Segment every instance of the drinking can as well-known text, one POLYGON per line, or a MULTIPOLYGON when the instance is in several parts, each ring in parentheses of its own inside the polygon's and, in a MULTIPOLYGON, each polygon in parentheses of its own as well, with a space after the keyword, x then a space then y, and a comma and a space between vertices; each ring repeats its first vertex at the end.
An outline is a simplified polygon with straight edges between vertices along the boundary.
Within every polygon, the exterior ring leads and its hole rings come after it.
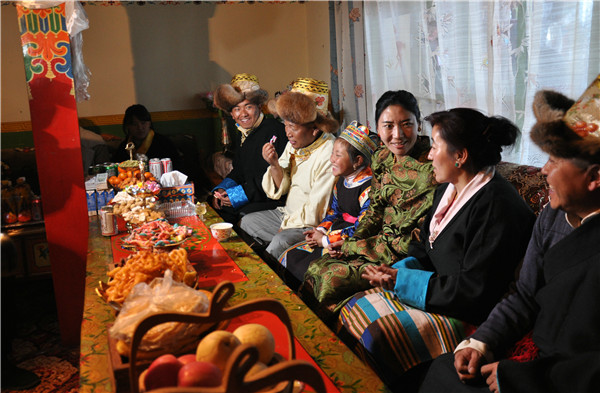
POLYGON ((171 172, 173 170, 171 158, 162 158, 161 161, 162 165, 163 173, 171 172))
POLYGON ((107 164, 107 174, 108 178, 112 177, 113 176, 118 176, 118 166, 117 164, 109 163, 105 163, 106 166, 107 164))
POLYGON ((157 158, 154 158, 149 160, 149 170, 152 174, 159 181, 163 173, 163 169, 161 160, 157 158))
POLYGON ((117 219, 113 212, 113 205, 106 205, 100 208, 101 235, 106 236, 112 236, 118 234, 117 219))

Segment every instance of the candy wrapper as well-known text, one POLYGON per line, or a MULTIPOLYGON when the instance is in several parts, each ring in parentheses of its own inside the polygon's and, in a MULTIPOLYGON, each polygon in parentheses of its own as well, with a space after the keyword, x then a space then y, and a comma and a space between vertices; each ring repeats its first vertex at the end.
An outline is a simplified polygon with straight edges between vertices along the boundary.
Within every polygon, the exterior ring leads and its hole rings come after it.
POLYGON ((600 75, 598 75, 588 88, 570 109, 565 114, 563 121, 578 134, 583 137, 590 135, 600 137, 600 75))

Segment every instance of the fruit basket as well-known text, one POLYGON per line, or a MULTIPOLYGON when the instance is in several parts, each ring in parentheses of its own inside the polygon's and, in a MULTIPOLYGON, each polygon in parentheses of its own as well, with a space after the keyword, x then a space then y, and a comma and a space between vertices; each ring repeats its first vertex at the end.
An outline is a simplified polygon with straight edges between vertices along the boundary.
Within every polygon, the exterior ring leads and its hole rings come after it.
POLYGON ((248 376, 248 371, 258 362, 259 353, 256 347, 246 344, 242 344, 236 347, 228 358, 223 373, 221 385, 216 387, 166 387, 149 391, 153 393, 167 392, 226 393, 241 392, 250 393, 259 391, 292 393, 295 380, 310 385, 317 393, 326 392, 324 382, 318 370, 307 361, 296 359, 293 330, 289 316, 284 306, 277 300, 266 298, 252 300, 225 309, 226 304, 235 291, 234 286, 231 282, 221 282, 213 291, 208 309, 205 313, 156 313, 145 318, 136 327, 132 337, 129 355, 129 375, 130 391, 134 393, 143 392, 143 376, 145 372, 140 372, 138 347, 147 331, 160 324, 168 322, 199 323, 207 325, 219 324, 252 312, 266 311, 276 316, 285 325, 288 342, 288 360, 276 353, 265 369, 248 376))

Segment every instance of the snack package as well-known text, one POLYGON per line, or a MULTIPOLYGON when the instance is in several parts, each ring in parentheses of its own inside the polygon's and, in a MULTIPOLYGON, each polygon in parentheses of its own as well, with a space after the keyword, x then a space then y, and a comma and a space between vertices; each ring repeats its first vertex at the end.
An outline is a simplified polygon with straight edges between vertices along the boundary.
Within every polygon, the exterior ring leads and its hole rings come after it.
MULTIPOLYGON (((109 332, 114 339, 122 341, 126 344, 130 344, 135 328, 142 319, 152 314, 162 312, 186 312, 201 313, 207 311, 209 304, 209 299, 203 292, 195 290, 184 284, 172 280, 172 270, 167 270, 163 278, 156 278, 150 284, 140 283, 135 286, 125 301, 121 310, 109 332)), ((174 322, 168 322, 154 327, 147 332, 138 348, 143 351, 154 351, 165 350, 170 353, 175 353, 190 341, 196 340, 206 327, 200 324, 189 324, 174 322)))

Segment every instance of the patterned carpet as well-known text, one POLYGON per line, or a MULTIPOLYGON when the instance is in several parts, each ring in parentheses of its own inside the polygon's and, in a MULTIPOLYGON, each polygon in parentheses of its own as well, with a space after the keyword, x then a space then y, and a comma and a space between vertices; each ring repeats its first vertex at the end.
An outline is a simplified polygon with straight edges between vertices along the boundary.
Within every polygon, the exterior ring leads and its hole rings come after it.
MULTIPOLYGON (((12 350, 10 357, 18 367, 32 371, 40 377, 41 383, 32 389, 26 390, 19 390, 19 392, 40 392, 49 393, 56 392, 77 393, 79 386, 79 347, 64 347, 61 342, 52 282, 50 278, 31 281, 17 282, 14 297, 16 304, 16 335, 12 341, 12 350)), ((5 389, 6 384, 0 382, 3 392, 15 391, 5 389)), ((2 309, 2 323, 7 323, 5 317, 5 310, 2 309)), ((2 346, 4 351, 6 343, 2 342, 2 346)))

